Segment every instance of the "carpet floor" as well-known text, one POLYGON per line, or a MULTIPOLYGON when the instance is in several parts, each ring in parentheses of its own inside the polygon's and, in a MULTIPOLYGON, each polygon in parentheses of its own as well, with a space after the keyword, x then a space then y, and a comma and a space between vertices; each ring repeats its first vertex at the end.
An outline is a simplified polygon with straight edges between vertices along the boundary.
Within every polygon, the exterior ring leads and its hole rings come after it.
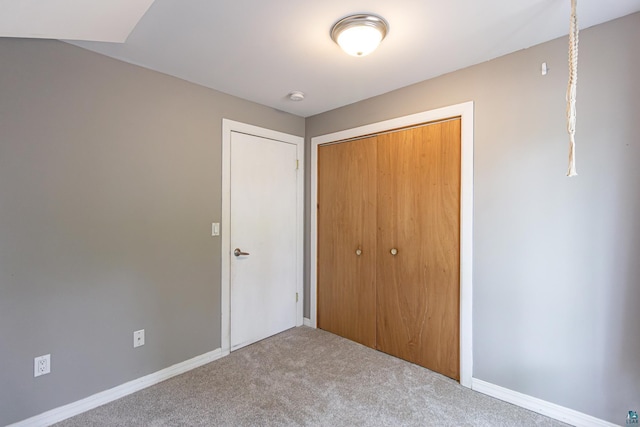
POLYGON ((301 326, 236 351, 228 356, 108 404, 56 424, 57 427, 97 426, 399 426, 565 426, 565 424, 465 388, 453 380, 418 366, 360 345, 327 332, 301 326))

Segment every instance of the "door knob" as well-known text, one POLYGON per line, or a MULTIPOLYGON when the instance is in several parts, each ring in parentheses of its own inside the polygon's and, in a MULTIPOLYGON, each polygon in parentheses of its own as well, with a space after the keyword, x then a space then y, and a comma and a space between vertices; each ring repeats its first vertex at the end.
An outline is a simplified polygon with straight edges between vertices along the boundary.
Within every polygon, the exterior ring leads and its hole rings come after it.
POLYGON ((393 256, 397 255, 398 251, 396 248, 392 248, 390 251, 390 252, 393 256))
POLYGON ((360 256, 362 253, 362 251, 359 247, 355 252, 357 256, 360 256))
POLYGON ((251 255, 247 252, 242 252, 241 249, 237 248, 233 252, 236 257, 243 256, 251 255))

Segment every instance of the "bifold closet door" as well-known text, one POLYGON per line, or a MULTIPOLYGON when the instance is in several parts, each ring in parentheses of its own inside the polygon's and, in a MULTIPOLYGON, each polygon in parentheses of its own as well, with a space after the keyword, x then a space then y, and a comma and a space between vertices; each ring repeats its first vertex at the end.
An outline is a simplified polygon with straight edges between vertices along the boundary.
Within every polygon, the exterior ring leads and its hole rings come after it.
POLYGON ((377 160, 378 167, 377 190, 377 349, 459 380, 459 302, 460 180, 460 120, 458 119, 377 136, 377 160))
POLYGON ((317 317, 318 327, 375 349, 376 341, 376 291, 375 287, 376 249, 376 141, 375 137, 318 147, 318 231, 317 280, 319 284, 317 293, 318 309, 317 317))

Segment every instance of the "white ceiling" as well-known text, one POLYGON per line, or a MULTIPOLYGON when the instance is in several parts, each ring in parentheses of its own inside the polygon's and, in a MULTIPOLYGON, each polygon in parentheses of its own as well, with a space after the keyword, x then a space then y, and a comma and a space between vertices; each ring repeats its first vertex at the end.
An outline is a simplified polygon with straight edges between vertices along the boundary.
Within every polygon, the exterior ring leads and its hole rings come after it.
MULTIPOLYGON (((315 0, 155 0, 124 43, 70 42, 79 46, 288 112, 306 117, 459 69, 568 34, 571 0, 315 0), (378 50, 366 57, 358 58, 345 55, 329 37, 330 27, 345 15, 370 11, 383 17, 389 22, 390 32, 378 50), (293 89, 306 93, 305 101, 293 102, 286 97, 293 89)), ((640 0, 582 0, 578 2, 579 28, 585 28, 640 10, 640 0)), ((0 0, 0 15, 4 14, 5 0, 0 0)), ((104 21, 117 27, 118 18, 104 21)))
POLYGON ((124 42, 135 26, 154 0, 88 0, 84 1, 72 0, 0 0, 0 37, 11 37, 86 40, 109 42, 124 42))

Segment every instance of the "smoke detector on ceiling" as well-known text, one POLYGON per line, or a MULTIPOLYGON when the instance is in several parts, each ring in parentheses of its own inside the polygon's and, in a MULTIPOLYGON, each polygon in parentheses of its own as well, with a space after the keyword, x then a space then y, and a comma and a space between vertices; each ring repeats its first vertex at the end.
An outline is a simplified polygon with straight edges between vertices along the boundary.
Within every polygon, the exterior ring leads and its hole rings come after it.
POLYGON ((304 99, 305 95, 303 92, 299 91, 292 91, 288 96, 291 101, 301 101, 304 99))

